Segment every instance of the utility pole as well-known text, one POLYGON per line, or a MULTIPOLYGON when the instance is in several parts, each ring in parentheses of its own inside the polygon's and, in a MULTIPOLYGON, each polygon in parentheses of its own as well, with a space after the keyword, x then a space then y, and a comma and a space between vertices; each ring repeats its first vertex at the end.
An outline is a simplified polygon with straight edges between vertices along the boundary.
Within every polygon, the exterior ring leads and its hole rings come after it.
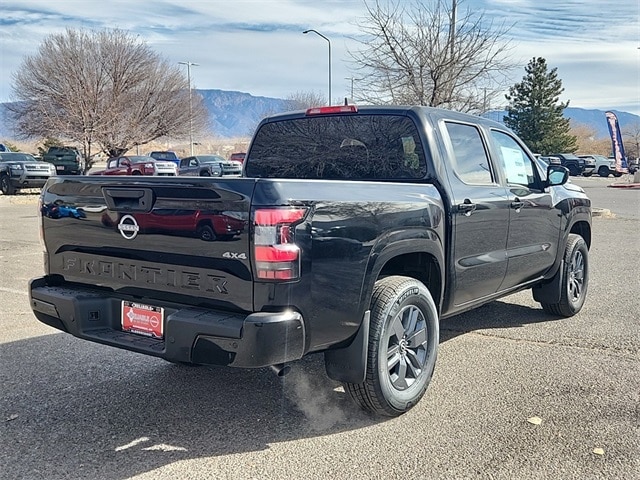
POLYGON ((351 84, 350 91, 350 99, 353 103, 354 91, 354 81, 358 80, 362 80, 361 78, 349 77, 345 77, 345 79, 350 80, 351 84))
POLYGON ((188 61, 186 62, 177 62, 180 64, 187 66, 188 79, 189 99, 189 126, 190 148, 190 155, 192 156, 194 155, 193 132, 193 126, 192 103, 192 97, 191 78, 190 71, 192 66, 199 66, 199 64, 188 61))
POLYGON ((451 59, 453 62, 454 54, 454 50, 456 30, 456 18, 457 0, 452 0, 452 11, 451 15, 450 34, 450 47, 451 59))

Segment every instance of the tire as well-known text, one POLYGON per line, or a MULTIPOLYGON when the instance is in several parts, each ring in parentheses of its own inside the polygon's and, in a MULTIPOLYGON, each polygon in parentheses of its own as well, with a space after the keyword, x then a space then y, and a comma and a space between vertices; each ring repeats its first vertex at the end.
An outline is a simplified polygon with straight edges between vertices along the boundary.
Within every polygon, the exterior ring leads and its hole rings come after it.
POLYGON ((623 175, 622 174, 621 172, 612 172, 612 173, 615 178, 618 178, 623 175))
POLYGON ((439 337, 439 325, 437 309, 429 291, 422 283, 412 278, 400 276, 391 276, 376 281, 372 297, 366 375, 364 382, 356 384, 344 383, 345 390, 355 403, 365 410, 375 414, 394 417, 406 412, 421 400, 429 384, 435 367, 439 337))
POLYGON ((610 172, 608 167, 604 166, 600 166, 598 170, 598 175, 602 177, 608 177, 610 172))
POLYGON ((576 176, 580 175, 580 172, 577 166, 572 164, 568 167, 571 176, 576 176))
POLYGON ((565 248, 563 265, 556 275, 561 275, 560 281, 561 289, 561 297, 559 302, 554 304, 542 303, 542 308, 548 313, 565 317, 570 317, 578 313, 582 308, 586 299, 589 280, 589 267, 588 250, 586 244, 581 236, 570 233, 565 248))
POLYGON ((211 226, 207 225, 201 225, 197 230, 197 234, 200 239, 204 241, 214 241, 216 240, 216 236, 211 226))
POLYGON ((178 361, 169 360, 166 359, 164 360, 174 365, 182 367, 190 367, 188 368, 195 367, 200 367, 204 365, 195 363, 178 361))
POLYGON ((205 177, 210 177, 211 175, 211 174, 208 170, 204 170, 200 172, 200 176, 205 177))
POLYGON ((589 177, 592 176, 592 172, 590 173, 584 173, 584 171, 582 175, 585 177, 589 177))
POLYGON ((15 187, 12 186, 9 177, 6 175, 2 175, 0 178, 0 190, 2 191, 3 195, 14 195, 16 191, 15 187))

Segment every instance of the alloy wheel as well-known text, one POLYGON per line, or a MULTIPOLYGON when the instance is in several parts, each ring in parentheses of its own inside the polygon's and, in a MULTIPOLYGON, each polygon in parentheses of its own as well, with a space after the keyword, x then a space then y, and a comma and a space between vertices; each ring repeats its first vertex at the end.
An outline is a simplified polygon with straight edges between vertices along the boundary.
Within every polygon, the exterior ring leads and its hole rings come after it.
POLYGON ((426 322, 423 314, 420 309, 412 305, 403 308, 394 318, 389 325, 389 338, 387 346, 387 362, 386 366, 390 382, 398 390, 406 390, 417 380, 423 371, 427 357, 427 335, 426 322))

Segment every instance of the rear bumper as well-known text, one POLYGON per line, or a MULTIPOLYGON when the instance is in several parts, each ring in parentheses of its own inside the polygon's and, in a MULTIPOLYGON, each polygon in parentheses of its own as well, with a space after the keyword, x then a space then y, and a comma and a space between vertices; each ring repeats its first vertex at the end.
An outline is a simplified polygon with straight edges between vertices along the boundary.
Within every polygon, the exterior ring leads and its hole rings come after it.
POLYGON ((255 368, 284 363, 302 358, 304 353, 305 331, 303 319, 300 313, 290 310, 272 313, 239 314, 172 304, 157 304, 165 309, 164 338, 158 339, 127 332, 121 329, 121 301, 134 299, 90 288, 67 285, 57 285, 47 277, 31 279, 29 291, 32 310, 39 321, 82 339, 162 358, 174 362, 187 362, 248 368, 255 368))
POLYGON ((82 174, 82 167, 76 164, 70 165, 72 164, 56 164, 56 175, 78 175, 82 174))

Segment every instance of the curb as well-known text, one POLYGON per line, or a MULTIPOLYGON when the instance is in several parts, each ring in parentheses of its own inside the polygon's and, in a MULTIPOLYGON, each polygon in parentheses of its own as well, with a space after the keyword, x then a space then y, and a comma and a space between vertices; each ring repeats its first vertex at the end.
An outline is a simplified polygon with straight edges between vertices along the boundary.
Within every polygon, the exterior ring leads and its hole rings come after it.
POLYGON ((608 209, 604 208, 592 207, 592 217, 599 217, 604 216, 602 217, 607 217, 611 216, 611 211, 608 209))
POLYGON ((609 188, 616 188, 635 189, 640 189, 640 183, 616 183, 614 184, 608 185, 609 188))

